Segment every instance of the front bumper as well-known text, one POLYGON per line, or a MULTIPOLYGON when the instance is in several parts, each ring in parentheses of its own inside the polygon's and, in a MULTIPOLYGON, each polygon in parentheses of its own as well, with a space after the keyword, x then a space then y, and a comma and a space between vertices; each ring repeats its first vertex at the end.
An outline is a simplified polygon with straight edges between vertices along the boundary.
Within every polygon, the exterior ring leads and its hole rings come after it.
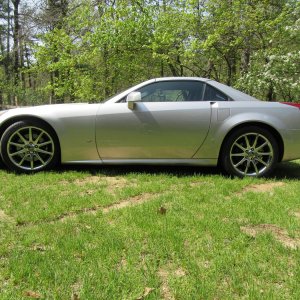
POLYGON ((280 133, 283 139, 284 145, 284 152, 282 161, 288 161, 298 159, 300 158, 300 129, 296 129, 294 130, 282 130, 280 133))

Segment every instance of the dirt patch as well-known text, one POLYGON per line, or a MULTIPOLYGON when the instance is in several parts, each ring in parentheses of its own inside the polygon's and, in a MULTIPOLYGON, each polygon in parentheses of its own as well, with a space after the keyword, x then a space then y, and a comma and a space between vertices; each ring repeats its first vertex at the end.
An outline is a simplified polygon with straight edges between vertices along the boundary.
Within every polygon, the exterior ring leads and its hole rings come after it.
MULTIPOLYGON (((137 183, 135 179, 128 181, 127 179, 119 177, 109 176, 91 176, 81 179, 77 179, 73 182, 66 181, 62 181, 61 184, 66 185, 73 183, 78 186, 86 186, 87 184, 91 184, 96 185, 101 184, 101 186, 106 187, 103 185, 107 184, 106 188, 109 193, 115 194, 116 190, 117 189, 121 189, 127 186, 132 185, 136 186, 137 183)), ((82 193, 81 195, 85 194, 86 193, 82 193)), ((92 194, 95 192, 94 190, 92 194)))
MULTIPOLYGON (((122 209, 127 207, 139 205, 151 200, 155 197, 160 194, 145 193, 145 194, 138 195, 121 201, 117 203, 115 203, 105 207, 96 205, 92 207, 88 208, 85 208, 71 212, 65 213, 53 219, 48 221, 47 223, 54 223, 58 221, 64 222, 73 218, 77 217, 78 215, 85 214, 95 214, 100 211, 101 211, 105 214, 109 213, 110 211, 115 210, 122 209)), ((30 224, 22 224, 22 226, 25 226, 30 224)))
POLYGON ((126 267, 128 263, 125 257, 122 257, 120 261, 117 266, 117 270, 119 271, 124 268, 126 268, 126 267))
POLYGON ((79 300, 80 298, 80 291, 81 291, 83 287, 83 283, 80 281, 75 282, 71 287, 72 289, 72 294, 71 299, 74 300, 79 300))
POLYGON ((295 217, 300 219, 300 211, 297 211, 292 214, 295 216, 295 217))
POLYGON ((205 184, 207 184, 207 182, 203 181, 194 181, 189 183, 190 187, 194 187, 201 186, 205 184))
POLYGON ((179 267, 180 268, 176 268, 171 264, 170 264, 163 267, 158 270, 158 275, 161 281, 161 295, 164 300, 175 300, 175 299, 171 291, 169 286, 168 281, 169 276, 177 277, 180 278, 186 276, 187 273, 186 272, 183 268, 179 267))
POLYGON ((270 233, 273 235, 276 240, 277 240, 284 246, 291 249, 297 249, 300 245, 300 239, 296 239, 289 237, 288 232, 284 229, 272 224, 259 224, 261 225, 251 226, 244 226, 240 227, 241 231, 250 236, 255 237, 259 234, 270 233))
POLYGON ((15 223, 15 221, 12 217, 7 215, 3 210, 0 210, 0 224, 1 222, 4 223, 15 223))
MULTIPOLYGON (((69 212, 64 213, 51 220, 36 223, 34 224, 46 223, 53 224, 59 221, 62 222, 68 221, 68 220, 76 218, 78 215, 87 214, 94 214, 102 208, 103 207, 97 206, 93 206, 95 207, 85 208, 69 212)), ((28 224, 22 224, 26 226, 28 224)))
POLYGON ((106 207, 103 209, 103 213, 108 213, 113 210, 116 210, 131 206, 138 205, 146 202, 153 199, 153 196, 160 195, 158 194, 147 193, 139 195, 127 199, 123 201, 116 203, 106 207))
POLYGON ((168 271, 164 269, 160 269, 158 272, 158 276, 160 277, 161 283, 161 295, 164 300, 176 300, 171 292, 170 288, 168 284, 168 279, 169 273, 168 271))
POLYGON ((118 188, 120 188, 124 187, 127 183, 128 182, 125 178, 113 177, 104 177, 104 178, 109 185, 114 186, 118 188))
MULTIPOLYGON (((234 194, 238 195, 236 196, 241 196, 246 193, 248 192, 263 193, 268 193, 266 192, 272 193, 275 188, 281 187, 285 185, 285 183, 283 182, 269 182, 271 183, 255 184, 247 186, 240 191, 234 194)), ((228 198, 230 198, 229 196, 228 198)))
POLYGON ((124 178, 109 176, 92 176, 82 179, 78 179, 74 181, 75 184, 79 186, 83 186, 87 184, 98 184, 100 183, 102 184, 107 182, 108 188, 110 191, 115 189, 116 188, 123 188, 128 184, 128 180, 127 180, 124 178))
POLYGON ((175 270, 174 275, 177 277, 182 277, 186 276, 186 271, 184 269, 180 268, 179 268, 175 270))
POLYGON ((124 188, 127 186, 136 186, 136 181, 134 180, 129 181, 124 178, 114 177, 104 177, 104 178, 107 183, 107 191, 112 194, 115 194, 116 190, 124 188))
POLYGON ((270 183, 258 184, 250 185, 244 188, 243 190, 244 194, 246 192, 262 192, 260 193, 266 192, 270 192, 274 190, 274 188, 281 187, 285 185, 285 183, 283 182, 272 182, 270 183))
MULTIPOLYGON (((101 211, 105 214, 109 213, 110 211, 115 210, 122 209, 127 207, 139 205, 149 201, 162 194, 155 193, 157 194, 148 193, 138 195, 124 200, 114 204, 112 204, 106 207, 96 205, 92 207, 79 209, 79 210, 64 213, 50 220, 44 220, 40 222, 30 223, 32 222, 26 222, 18 223, 17 226, 22 226, 37 225, 42 223, 46 223, 51 224, 59 221, 64 222, 71 219, 76 217, 82 214, 95 214, 100 211, 101 211)), ((0 223, 1 221, 1 210, 0 212, 0 223)), ((5 216, 7 215, 3 215, 3 217, 5 216)))
POLYGON ((153 289, 155 288, 145 287, 143 294, 143 295, 135 299, 137 300, 141 300, 146 299, 151 292, 155 290, 153 289))
POLYGON ((75 184, 79 186, 83 186, 87 184, 95 184, 100 183, 103 179, 103 177, 95 176, 91 176, 87 177, 83 179, 76 179, 74 182, 75 184))

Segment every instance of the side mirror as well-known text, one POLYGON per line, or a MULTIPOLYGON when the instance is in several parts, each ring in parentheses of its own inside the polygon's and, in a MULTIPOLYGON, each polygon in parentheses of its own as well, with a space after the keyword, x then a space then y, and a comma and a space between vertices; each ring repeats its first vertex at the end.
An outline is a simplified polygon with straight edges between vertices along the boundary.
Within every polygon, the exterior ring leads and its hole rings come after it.
POLYGON ((139 92, 132 92, 128 94, 126 98, 126 101, 128 105, 128 108, 132 110, 134 109, 134 106, 135 102, 140 102, 142 100, 141 95, 141 93, 139 92))

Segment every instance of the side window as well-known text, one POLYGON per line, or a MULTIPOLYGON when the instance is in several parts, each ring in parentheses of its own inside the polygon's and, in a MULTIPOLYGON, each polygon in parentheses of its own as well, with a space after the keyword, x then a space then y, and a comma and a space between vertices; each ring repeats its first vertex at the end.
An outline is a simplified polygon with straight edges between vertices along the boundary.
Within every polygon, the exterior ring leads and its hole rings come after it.
POLYGON ((202 101, 203 88, 204 86, 202 82, 196 81, 185 81, 166 81, 153 83, 146 86, 138 90, 142 95, 142 102, 172 102, 193 101, 202 101))
POLYGON ((228 96, 227 96, 213 87, 209 86, 211 85, 206 85, 204 97, 203 101, 228 101, 228 96))

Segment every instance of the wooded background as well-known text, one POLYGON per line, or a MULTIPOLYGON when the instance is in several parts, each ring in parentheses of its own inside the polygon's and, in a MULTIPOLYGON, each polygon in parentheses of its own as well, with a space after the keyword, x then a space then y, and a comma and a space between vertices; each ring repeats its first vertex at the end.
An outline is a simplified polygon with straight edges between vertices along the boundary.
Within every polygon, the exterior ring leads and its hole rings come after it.
POLYGON ((166 76, 193 76, 208 77, 235 87, 261 99, 271 101, 300 101, 300 2, 295 0, 124 0, 0 0, 0 104, 17 105, 28 105, 46 103, 79 102, 98 102, 138 82, 155 77, 166 76))

